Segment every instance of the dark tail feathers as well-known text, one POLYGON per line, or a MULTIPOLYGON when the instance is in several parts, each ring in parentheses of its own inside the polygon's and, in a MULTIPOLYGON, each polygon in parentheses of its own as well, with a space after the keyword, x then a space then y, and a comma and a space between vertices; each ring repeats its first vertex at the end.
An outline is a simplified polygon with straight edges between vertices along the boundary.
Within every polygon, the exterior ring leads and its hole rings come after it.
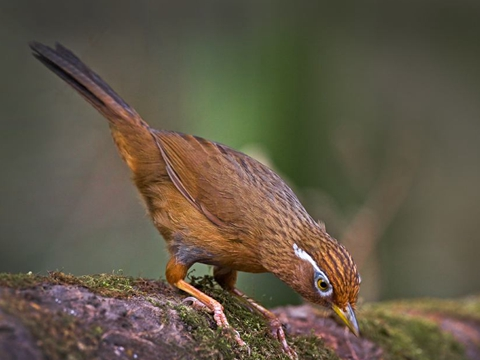
POLYGON ((111 89, 109 85, 90 69, 77 57, 68 49, 57 43, 54 49, 37 42, 31 42, 30 46, 33 51, 33 55, 46 66, 75 89, 79 92, 79 94, 101 113, 111 122, 122 120, 126 120, 129 122, 135 122, 139 125, 149 127, 132 108, 116 93, 111 89))

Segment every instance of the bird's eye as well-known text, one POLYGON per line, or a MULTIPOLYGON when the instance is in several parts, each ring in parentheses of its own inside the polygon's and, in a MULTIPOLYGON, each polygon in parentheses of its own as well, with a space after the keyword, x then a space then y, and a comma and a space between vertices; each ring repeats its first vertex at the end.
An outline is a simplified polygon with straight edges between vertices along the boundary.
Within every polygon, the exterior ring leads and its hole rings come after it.
POLYGON ((321 278, 317 280, 317 286, 320 290, 324 291, 328 289, 328 283, 323 279, 321 278))

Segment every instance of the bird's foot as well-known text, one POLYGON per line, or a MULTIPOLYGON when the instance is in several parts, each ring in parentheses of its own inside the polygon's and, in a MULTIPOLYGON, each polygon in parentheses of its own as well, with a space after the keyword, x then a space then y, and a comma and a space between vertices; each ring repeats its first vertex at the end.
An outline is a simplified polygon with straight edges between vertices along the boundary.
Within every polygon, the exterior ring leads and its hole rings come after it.
POLYGON ((226 317, 223 310, 223 306, 219 303, 218 302, 215 304, 213 304, 213 314, 214 319, 219 327, 226 330, 231 330, 233 333, 234 340, 242 347, 243 347, 247 346, 245 342, 241 339, 240 335, 237 330, 230 326, 226 317))
POLYGON ((292 359, 298 359, 296 352, 287 344, 285 333, 281 323, 275 314, 268 310, 251 299, 238 289, 236 288, 228 290, 238 297, 246 301, 246 305, 249 309, 258 313, 262 315, 268 322, 272 336, 280 342, 283 351, 292 359))
POLYGON ((276 316, 274 319, 270 319, 269 324, 272 335, 275 338, 280 342, 282 346, 282 350, 292 359, 298 359, 298 355, 296 353, 288 344, 286 340, 286 336, 282 325, 276 316))
POLYGON ((205 304, 196 298, 192 296, 189 296, 182 300, 183 305, 184 304, 187 304, 197 311, 200 310, 205 310, 211 313, 212 313, 212 310, 208 308, 205 304))
POLYGON ((226 317, 223 310, 223 306, 219 303, 215 301, 207 305, 193 296, 184 299, 181 303, 190 303, 190 306, 196 310, 206 310, 213 314, 214 319, 218 327, 231 333, 234 339, 241 347, 245 347, 250 355, 250 350, 246 343, 241 339, 240 335, 237 330, 230 326, 226 317))

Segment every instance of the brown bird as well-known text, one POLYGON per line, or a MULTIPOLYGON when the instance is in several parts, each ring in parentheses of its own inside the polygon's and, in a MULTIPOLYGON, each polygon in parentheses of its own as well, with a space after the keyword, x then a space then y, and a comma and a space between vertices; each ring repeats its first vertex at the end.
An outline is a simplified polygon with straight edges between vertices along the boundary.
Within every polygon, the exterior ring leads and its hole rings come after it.
MULTIPOLYGON (((248 300, 249 306, 262 314, 269 322, 273 334, 282 344, 284 351, 292 357, 297 355, 287 344, 282 326, 274 314, 245 296, 235 285, 238 271, 256 273, 271 272, 311 302, 333 309, 357 337, 359 332, 354 310, 361 282, 355 263, 347 250, 326 232, 324 226, 314 221, 285 182, 269 168, 250 157, 221 144, 198 137, 171 131, 153 129, 97 75, 70 51, 58 43, 54 49, 34 41, 30 45, 36 58, 70 85, 108 120, 113 138, 121 155, 133 174, 133 180, 143 199, 154 224, 167 243, 170 259, 166 268, 166 281, 197 299, 213 312, 217 325, 224 328, 230 328, 221 304, 185 281, 188 269, 197 262, 214 266, 214 279, 225 289, 248 300)), ((235 339, 241 345, 246 345, 235 330, 235 339)))

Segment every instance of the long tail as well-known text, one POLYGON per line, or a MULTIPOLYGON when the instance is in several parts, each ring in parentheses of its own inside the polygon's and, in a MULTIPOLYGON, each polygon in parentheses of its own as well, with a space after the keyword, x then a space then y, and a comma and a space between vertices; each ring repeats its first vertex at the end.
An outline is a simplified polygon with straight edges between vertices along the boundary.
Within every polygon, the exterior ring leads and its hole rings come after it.
POLYGON ((57 43, 54 49, 37 42, 31 42, 30 46, 36 58, 71 86, 109 121, 114 140, 122 156, 134 173, 137 173, 138 168, 148 164, 163 162, 148 125, 121 97, 112 90, 108 84, 104 81, 69 50, 57 43))

